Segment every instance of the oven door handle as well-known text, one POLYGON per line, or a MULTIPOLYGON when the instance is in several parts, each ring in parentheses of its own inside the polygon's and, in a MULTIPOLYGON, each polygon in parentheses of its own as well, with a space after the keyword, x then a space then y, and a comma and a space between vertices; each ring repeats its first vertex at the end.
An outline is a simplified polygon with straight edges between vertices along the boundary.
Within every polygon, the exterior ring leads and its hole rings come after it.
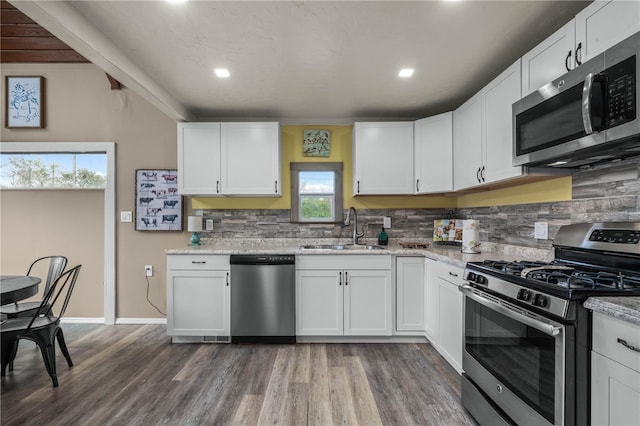
POLYGON ((503 304, 481 296, 474 291, 474 287, 467 285, 463 285, 458 288, 464 295, 472 300, 522 323, 523 323, 544 333, 551 336, 556 336, 560 334, 562 330, 561 327, 541 321, 537 319, 523 314, 503 304))

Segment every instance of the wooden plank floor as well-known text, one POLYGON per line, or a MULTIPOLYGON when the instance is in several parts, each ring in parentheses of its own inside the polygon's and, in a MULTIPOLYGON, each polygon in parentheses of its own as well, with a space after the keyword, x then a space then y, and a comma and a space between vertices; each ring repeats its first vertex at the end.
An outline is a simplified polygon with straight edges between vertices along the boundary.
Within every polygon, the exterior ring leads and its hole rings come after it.
POLYGON ((234 424, 243 425, 306 425, 476 425, 460 405, 460 377, 428 344, 306 344, 284 345, 186 344, 171 344, 164 326, 152 325, 135 326, 123 325, 113 326, 64 324, 65 337, 75 366, 70 369, 57 349, 59 388, 52 388, 39 351, 31 342, 21 341, 13 372, 1 379, 1 425, 187 425, 234 424))

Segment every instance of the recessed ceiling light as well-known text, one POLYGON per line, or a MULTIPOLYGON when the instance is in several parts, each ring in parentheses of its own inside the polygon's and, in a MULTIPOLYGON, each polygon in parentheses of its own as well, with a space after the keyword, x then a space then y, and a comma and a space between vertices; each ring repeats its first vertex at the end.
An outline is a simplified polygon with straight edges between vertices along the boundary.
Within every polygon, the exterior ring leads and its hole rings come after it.
POLYGON ((217 77, 223 78, 227 78, 230 77, 230 73, 228 69, 224 68, 215 68, 214 71, 217 77))
POLYGON ((405 78, 410 77, 413 75, 414 71, 414 69, 410 68, 404 68, 402 69, 401 69, 398 75, 399 77, 403 77, 405 78))
POLYGON ((174 4, 179 4, 184 3, 188 0, 165 0, 168 2, 174 4))

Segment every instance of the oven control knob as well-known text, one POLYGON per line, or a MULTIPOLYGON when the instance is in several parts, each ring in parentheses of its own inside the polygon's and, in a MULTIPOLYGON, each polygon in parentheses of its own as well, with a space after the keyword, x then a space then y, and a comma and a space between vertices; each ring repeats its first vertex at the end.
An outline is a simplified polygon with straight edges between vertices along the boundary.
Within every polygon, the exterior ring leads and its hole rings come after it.
POLYGON ((477 275, 476 278, 475 282, 482 285, 486 285, 487 283, 487 278, 481 275, 477 275))
POLYGON ((532 294, 529 290, 525 289, 521 289, 518 291, 517 298, 519 300, 528 301, 531 299, 532 295, 532 294))
POLYGON ((541 294, 536 294, 533 299, 533 302, 532 302, 534 306, 543 307, 547 306, 548 302, 548 298, 541 294))
POLYGON ((475 282, 476 278, 476 274, 472 272, 469 272, 467 276, 467 280, 473 282, 475 282))

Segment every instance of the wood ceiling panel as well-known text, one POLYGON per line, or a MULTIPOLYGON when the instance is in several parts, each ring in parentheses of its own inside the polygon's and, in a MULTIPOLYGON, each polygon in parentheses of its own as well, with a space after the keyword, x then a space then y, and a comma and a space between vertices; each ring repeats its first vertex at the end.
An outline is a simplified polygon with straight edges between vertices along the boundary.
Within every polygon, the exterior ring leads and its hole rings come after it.
POLYGON ((0 4, 0 25, 1 29, 0 46, 0 63, 87 63, 86 59, 14 7, 6 1, 2 0, 0 4))

